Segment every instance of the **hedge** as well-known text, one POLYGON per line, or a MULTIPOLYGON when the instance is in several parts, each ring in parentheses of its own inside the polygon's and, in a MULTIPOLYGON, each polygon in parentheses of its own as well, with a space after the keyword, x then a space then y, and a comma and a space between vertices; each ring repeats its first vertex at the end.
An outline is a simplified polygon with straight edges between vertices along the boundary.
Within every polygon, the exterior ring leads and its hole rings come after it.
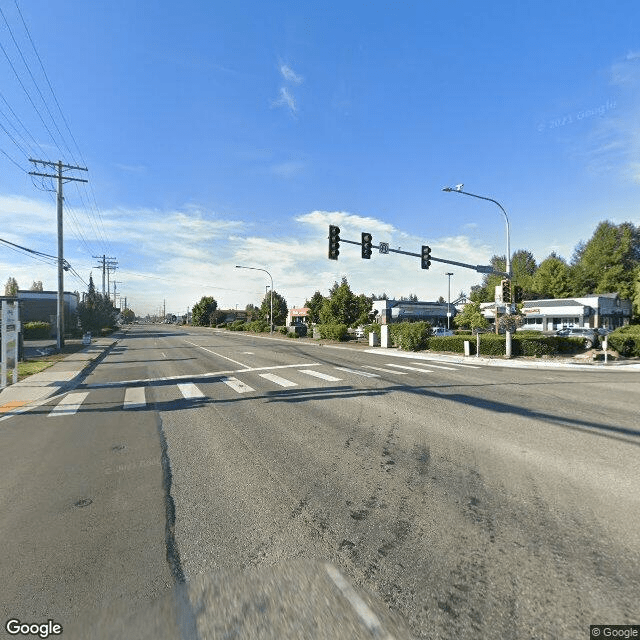
POLYGON ((625 357, 640 357, 640 325, 629 325, 618 329, 607 336, 608 343, 611 349, 615 350, 621 355, 625 357))
POLYGON ((393 344, 403 350, 410 351, 416 351, 423 350, 428 348, 431 331, 431 325, 426 322, 401 322, 401 323, 389 325, 390 336, 393 344))
POLYGON ((346 324, 322 324, 315 327, 319 330, 321 339, 329 339, 341 341, 345 341, 349 338, 348 332, 348 328, 346 324))
POLYGON ((23 335, 24 339, 28 340, 49 339, 51 335, 51 327, 50 323, 44 322, 28 322, 23 324, 23 335))

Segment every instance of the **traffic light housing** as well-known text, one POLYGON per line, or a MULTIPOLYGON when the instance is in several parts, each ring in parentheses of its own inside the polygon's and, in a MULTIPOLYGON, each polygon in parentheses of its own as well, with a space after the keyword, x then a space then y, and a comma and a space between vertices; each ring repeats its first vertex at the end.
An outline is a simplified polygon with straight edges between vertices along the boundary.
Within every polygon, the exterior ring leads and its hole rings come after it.
POLYGON ((523 299, 523 289, 521 286, 515 285, 513 288, 513 294, 514 298, 513 299, 515 304, 521 303, 523 299))
POLYGON ((333 225, 329 225, 329 250, 328 255, 329 259, 334 260, 338 260, 339 253, 340 233, 340 227, 333 225))
POLYGON ((370 259, 372 252, 372 234, 363 232, 361 235, 361 254, 363 259, 370 259))
POLYGON ((421 269, 429 269, 431 262, 431 247, 423 245, 421 253, 421 269))
POLYGON ((508 304, 511 303, 511 283, 509 279, 506 279, 501 281, 502 289, 502 296, 503 302, 508 304))

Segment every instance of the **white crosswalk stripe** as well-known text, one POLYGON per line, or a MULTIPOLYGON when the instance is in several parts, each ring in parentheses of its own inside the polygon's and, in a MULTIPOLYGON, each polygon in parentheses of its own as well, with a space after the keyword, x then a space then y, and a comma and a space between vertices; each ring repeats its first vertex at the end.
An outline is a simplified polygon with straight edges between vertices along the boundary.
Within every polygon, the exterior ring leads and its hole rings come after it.
POLYGON ((334 382, 341 381, 341 378, 339 378, 310 369, 308 370, 298 370, 302 373, 328 381, 334 382))
POLYGON ((424 373, 431 373, 433 372, 427 369, 409 366, 405 365, 401 365, 393 363, 388 363, 387 366, 403 369, 407 370, 423 372, 424 373))
POLYGON ((130 387, 125 390, 125 397, 123 407, 125 409, 136 409, 145 407, 146 405, 145 387, 137 386, 139 387, 130 387))
POLYGON ((343 367, 335 367, 335 369, 343 371, 350 373, 367 377, 381 377, 377 374, 371 373, 359 370, 343 367))
POLYGON ((180 383, 177 385, 184 399, 193 399, 204 398, 205 396, 199 388, 193 383, 180 383))
POLYGON ((220 379, 221 381, 239 393, 245 393, 250 392, 255 390, 248 385, 234 377, 225 377, 220 379))
POLYGON ((434 364, 430 362, 428 363, 417 362, 413 362, 412 364, 420 366, 428 366, 439 369, 450 370, 457 370, 457 368, 455 367, 439 365, 434 364))
POLYGON ((275 374, 267 373, 261 373, 259 376, 270 381, 280 386, 285 387, 289 387, 298 386, 297 383, 281 377, 275 374))
POLYGON ((406 374, 408 373, 399 371, 388 369, 381 367, 366 365, 364 365, 365 368, 372 369, 378 371, 380 371, 386 373, 390 373, 398 375, 408 375, 406 374))
POLYGON ((90 392, 77 392, 75 393, 70 393, 60 400, 60 401, 56 406, 47 416, 51 417, 68 416, 76 413, 90 392))

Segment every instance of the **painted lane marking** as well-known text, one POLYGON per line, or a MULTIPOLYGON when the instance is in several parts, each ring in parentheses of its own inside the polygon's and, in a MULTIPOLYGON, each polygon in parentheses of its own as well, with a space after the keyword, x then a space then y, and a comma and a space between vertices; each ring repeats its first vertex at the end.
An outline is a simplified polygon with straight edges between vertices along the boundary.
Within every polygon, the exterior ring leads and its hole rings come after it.
POLYGON ((338 569, 326 562, 325 569, 333 582, 371 633, 371 635, 382 640, 393 640, 393 636, 387 633, 376 615, 360 597, 338 569))
POLYGON ((136 409, 146 407, 145 387, 137 386, 139 387, 130 387, 125 390, 125 396, 123 409, 136 409))
POLYGON ((204 398, 205 396, 197 386, 193 383, 178 383, 177 385, 184 399, 193 399, 204 398))
POLYGON ((185 341, 185 342, 210 353, 216 356, 230 361, 238 365, 248 369, 250 367, 241 362, 234 360, 233 359, 215 352, 200 345, 193 343, 189 341, 185 341))
POLYGON ((410 366, 387 363, 387 366, 403 369, 425 373, 432 373, 432 371, 426 369, 415 367, 410 366))
POLYGON ((453 370, 457 370, 456 367, 445 366, 441 365, 437 365, 430 362, 428 364, 424 364, 420 362, 413 362, 412 364, 420 366, 428 366, 433 367, 438 369, 453 370))
POLYGON ((56 406, 48 415, 48 417, 55 417, 71 415, 76 413, 88 395, 88 392, 80 392, 76 393, 69 393, 66 397, 62 398, 56 406))
POLYGON ((350 373, 367 377, 380 377, 379 374, 364 372, 364 371, 352 369, 344 367, 334 367, 335 369, 343 371, 350 373))
POLYGON ((250 392, 255 390, 241 381, 234 377, 224 377, 220 380, 239 393, 245 393, 250 392))
POLYGON ((267 373, 260 373, 260 377, 264 378, 280 386, 285 387, 290 387, 297 386, 297 383, 294 382, 281 377, 275 374, 267 373))
POLYGON ((334 382, 341 381, 341 379, 314 370, 308 369, 310 370, 300 370, 300 372, 328 381, 334 382))
POLYGON ((367 368, 386 373, 390 373, 398 375, 407 375, 407 373, 405 372, 397 371, 380 367, 367 365, 363 365, 367 368))
POLYGON ((304 367, 320 366, 320 363, 310 362, 285 365, 266 366, 237 370, 225 370, 214 372, 210 372, 199 374, 186 374, 173 376, 139 379, 122 381, 87 384, 83 388, 90 389, 138 385, 142 384, 151 385, 155 383, 170 382, 180 380, 205 379, 219 378, 229 374, 255 372, 304 367))
MULTIPOLYGON (((478 365, 474 365, 466 364, 456 362, 449 363, 455 367, 471 368, 475 369, 482 368, 478 365)), ((432 361, 439 362, 441 362, 441 360, 436 360, 426 357, 422 359, 429 362, 429 366, 437 366, 434 364, 432 365, 432 361)))

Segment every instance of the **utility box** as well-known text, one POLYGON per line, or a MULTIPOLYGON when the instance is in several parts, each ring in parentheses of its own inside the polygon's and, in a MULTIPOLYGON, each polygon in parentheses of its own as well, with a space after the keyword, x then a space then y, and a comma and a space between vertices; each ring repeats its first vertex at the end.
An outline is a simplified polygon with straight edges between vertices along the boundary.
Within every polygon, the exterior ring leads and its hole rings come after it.
POLYGON ((464 342, 464 353, 465 357, 469 357, 471 355, 470 352, 470 341, 466 340, 464 342))
POLYGON ((380 346, 380 340, 378 335, 375 331, 371 331, 369 334, 369 346, 373 347, 377 347, 380 346))

